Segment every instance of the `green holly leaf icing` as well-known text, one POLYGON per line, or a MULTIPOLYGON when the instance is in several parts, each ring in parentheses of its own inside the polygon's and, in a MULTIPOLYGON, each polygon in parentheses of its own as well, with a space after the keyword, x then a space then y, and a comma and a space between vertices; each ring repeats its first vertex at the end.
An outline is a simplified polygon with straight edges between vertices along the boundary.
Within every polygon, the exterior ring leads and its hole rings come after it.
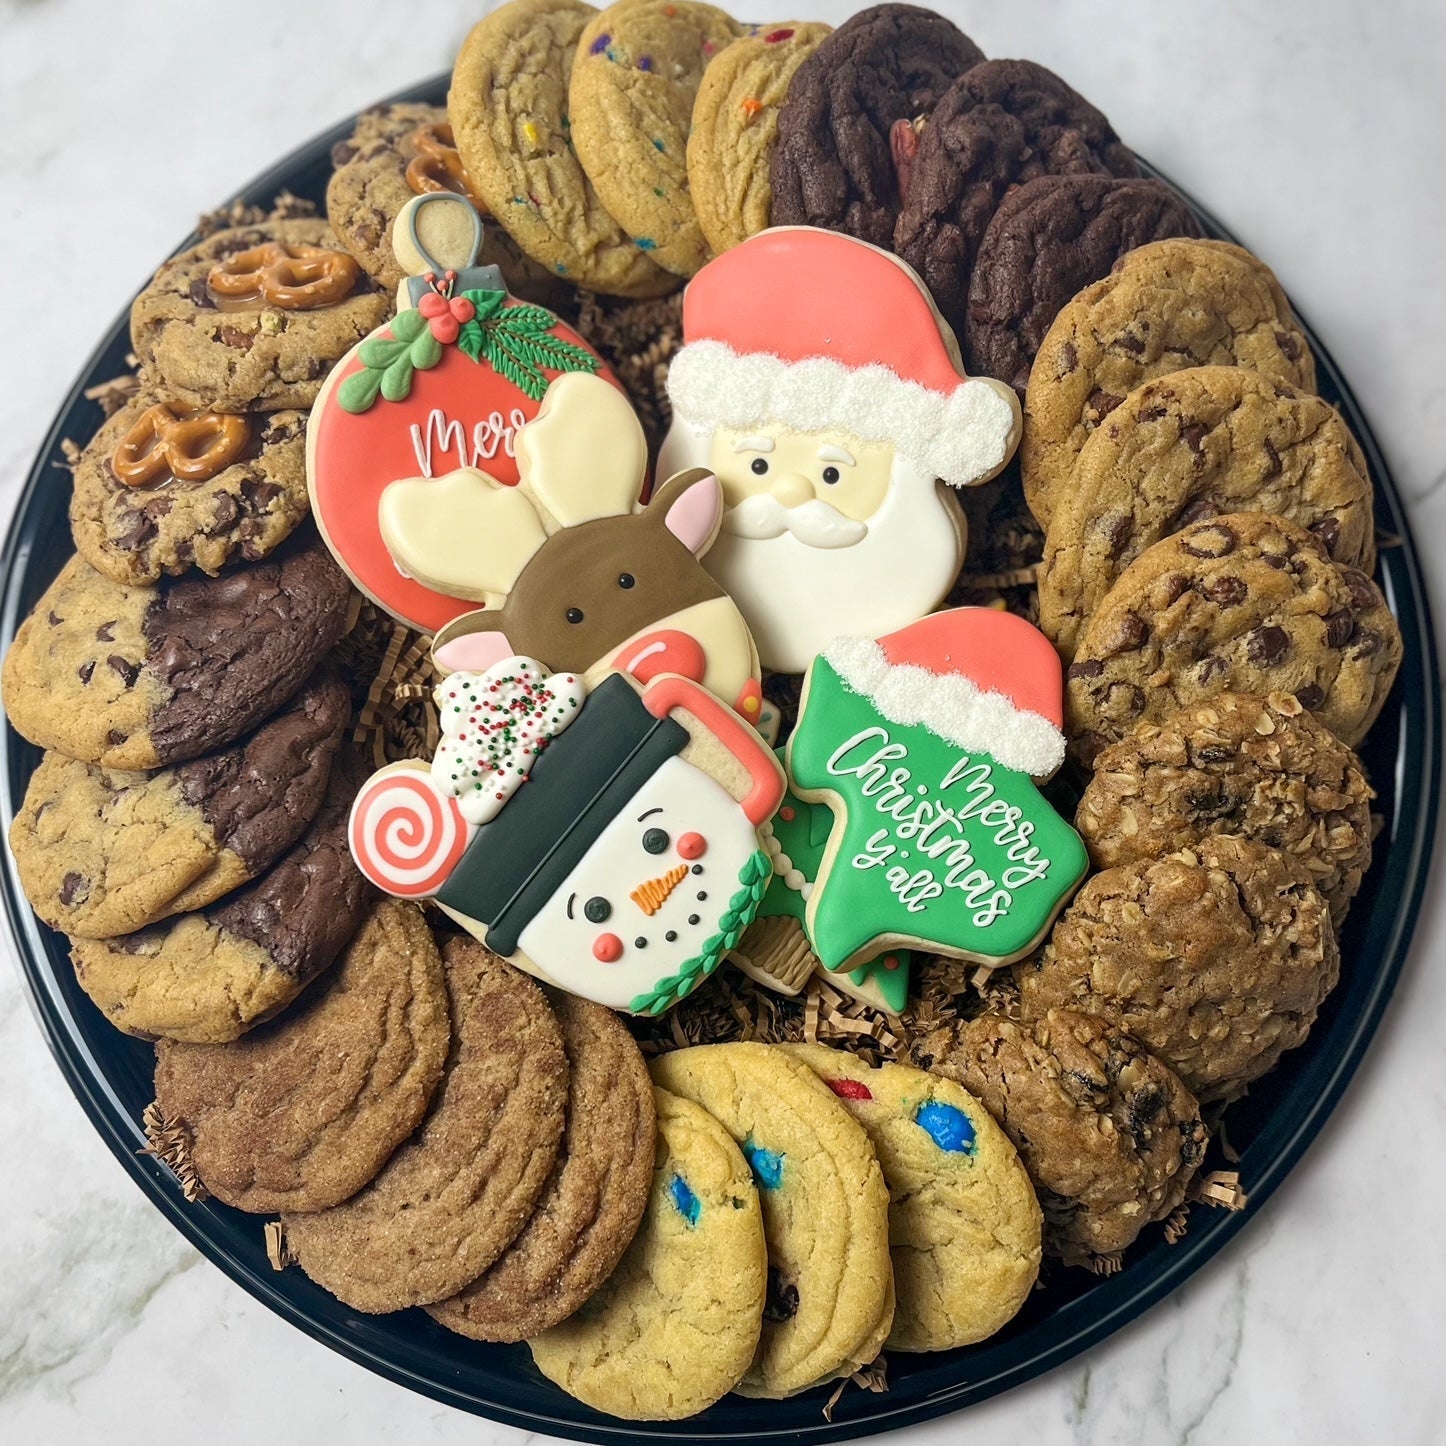
POLYGON ((366 367, 383 369, 408 350, 409 342, 378 333, 363 341, 358 349, 358 356, 366 367))
POLYGON ((396 402, 405 399, 410 392, 414 368, 409 356, 405 352, 393 360, 382 372, 380 391, 385 400, 396 402))
POLYGON ((486 290, 474 289, 461 293, 465 298, 473 303, 476 313, 474 320, 479 323, 484 323, 503 308, 508 298, 508 293, 500 290, 486 290))
POLYGON ((418 310, 409 308, 399 312, 390 325, 391 334, 398 341, 405 344, 412 342, 425 332, 429 333, 428 321, 418 310))
POLYGON ((443 353, 443 345, 429 329, 419 335, 411 344, 407 354, 412 365, 419 370, 426 370, 436 366, 441 360, 443 353))
POLYGON ((476 316, 462 326, 457 345, 471 360, 489 365, 535 402, 543 399, 549 379, 544 372, 596 372, 598 359, 578 345, 551 334, 559 319, 544 307, 523 303, 506 307, 506 292, 469 291, 463 294, 477 307, 476 316))
POLYGON ((368 410, 374 402, 380 390, 383 374, 380 369, 365 369, 346 378, 339 386, 337 395, 339 404, 344 411, 350 414, 359 414, 368 410))

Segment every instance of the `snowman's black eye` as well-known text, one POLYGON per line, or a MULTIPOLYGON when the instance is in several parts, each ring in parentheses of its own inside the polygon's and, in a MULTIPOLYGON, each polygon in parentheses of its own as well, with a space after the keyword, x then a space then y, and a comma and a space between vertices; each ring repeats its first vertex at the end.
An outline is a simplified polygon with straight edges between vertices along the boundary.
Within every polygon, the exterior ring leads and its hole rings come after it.
POLYGON ((840 473, 838 468, 834 466, 829 466, 824 469, 822 475, 823 481, 827 484, 836 484, 840 478, 840 473))
POLYGON ((598 924, 606 921, 612 913, 610 902, 606 898, 599 896, 593 896, 585 903, 583 912, 586 919, 591 923, 598 924))
POLYGON ((642 843, 645 850, 651 854, 661 854, 668 848, 670 841, 668 833, 660 828, 650 828, 643 834, 642 843))
POLYGON ((766 474, 770 468, 768 462, 765 458, 759 457, 753 460, 751 464, 751 469, 754 474, 761 476, 766 474))
POLYGON ((618 576, 618 586, 625 590, 633 588, 637 579, 630 573, 624 572, 618 576))
POLYGON ((570 624, 576 625, 582 623, 584 619, 584 614, 582 610, 576 607, 569 607, 565 613, 565 619, 570 624))

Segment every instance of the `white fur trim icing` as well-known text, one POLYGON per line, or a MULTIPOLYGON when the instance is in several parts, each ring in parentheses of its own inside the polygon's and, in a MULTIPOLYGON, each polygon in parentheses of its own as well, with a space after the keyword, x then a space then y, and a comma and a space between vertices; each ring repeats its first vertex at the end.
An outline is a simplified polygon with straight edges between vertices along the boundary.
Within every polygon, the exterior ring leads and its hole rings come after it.
POLYGON ((890 664, 877 640, 840 636, 822 654, 852 691, 867 696, 884 718, 902 726, 920 724, 969 753, 987 753, 1001 764, 1039 779, 1050 777, 1063 763, 1066 742, 1061 731, 1042 715, 1019 708, 1000 692, 983 690, 961 674, 941 675, 914 664, 890 664))
POLYGON ((968 486, 999 471, 1009 456, 1016 425, 1015 410, 1002 392, 983 379, 965 379, 951 394, 940 393, 903 378, 880 364, 853 369, 829 358, 810 358, 792 364, 770 354, 739 354, 723 342, 701 341, 685 345, 672 360, 667 385, 674 409, 685 424, 707 432, 720 425, 742 431, 774 421, 804 432, 843 430, 870 441, 889 442, 932 474, 953 486, 968 486))

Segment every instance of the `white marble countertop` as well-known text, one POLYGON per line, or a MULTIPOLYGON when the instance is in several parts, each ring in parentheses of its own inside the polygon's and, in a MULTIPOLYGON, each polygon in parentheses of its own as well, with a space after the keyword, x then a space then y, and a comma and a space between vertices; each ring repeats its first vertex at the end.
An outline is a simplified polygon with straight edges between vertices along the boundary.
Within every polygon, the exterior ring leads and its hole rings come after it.
MULTIPOLYGON (((1436 0, 1270 0, 1163 6, 1155 1, 941 0, 991 56, 1025 55, 1056 68, 1111 116, 1119 132, 1267 258, 1351 379, 1408 499, 1440 599, 1446 590, 1446 381, 1440 358, 1446 327, 1446 197, 1439 148, 1446 129, 1446 9, 1436 0)), ((7 279, 0 371, 0 511, 7 515, 55 409, 98 335, 194 219, 303 138, 368 103, 447 66, 471 13, 453 0, 253 0, 243 6, 212 0, 0 0, 0 271, 7 279)), ((1216 1261, 1168 1301, 1097 1349, 1034 1383, 959 1416, 897 1434, 899 1446, 931 1446, 956 1439, 1125 1446, 1137 1443, 1440 1441, 1446 1436, 1446 1376, 1438 1364, 1446 1264, 1432 1210, 1446 1184, 1446 1066, 1440 1040, 1446 1012, 1446 911, 1429 901, 1412 961, 1368 1060, 1323 1135, 1259 1218, 1216 1261)), ((530 1437, 435 1405, 371 1375, 292 1330, 198 1257, 146 1202, 92 1132, 46 1051, 11 968, 0 966, 0 1094, 8 1121, 0 1151, 0 1440, 12 1446, 65 1446, 99 1437, 113 1446, 333 1441, 516 1446, 530 1437)), ((805 0, 798 10, 835 21, 856 7, 847 0, 805 0)))

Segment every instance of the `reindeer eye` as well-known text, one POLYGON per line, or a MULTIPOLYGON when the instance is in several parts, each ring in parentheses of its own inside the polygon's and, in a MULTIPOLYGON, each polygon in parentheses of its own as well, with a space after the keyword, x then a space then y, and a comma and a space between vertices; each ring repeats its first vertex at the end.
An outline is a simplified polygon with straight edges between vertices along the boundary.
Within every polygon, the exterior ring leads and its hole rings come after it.
POLYGON ((822 477, 824 482, 831 485, 837 483, 840 478, 840 473, 838 468, 834 466, 828 466, 823 470, 822 477))
POLYGON ((624 572, 618 578, 618 586, 623 589, 632 589, 635 585, 635 578, 632 574, 624 572))
POLYGON ((762 457, 756 457, 751 464, 751 469, 754 474, 761 476, 766 474, 769 469, 768 461, 762 457))
POLYGON ((568 623, 574 625, 582 623, 584 619, 584 614, 582 610, 576 607, 569 607, 565 613, 565 618, 568 623))

